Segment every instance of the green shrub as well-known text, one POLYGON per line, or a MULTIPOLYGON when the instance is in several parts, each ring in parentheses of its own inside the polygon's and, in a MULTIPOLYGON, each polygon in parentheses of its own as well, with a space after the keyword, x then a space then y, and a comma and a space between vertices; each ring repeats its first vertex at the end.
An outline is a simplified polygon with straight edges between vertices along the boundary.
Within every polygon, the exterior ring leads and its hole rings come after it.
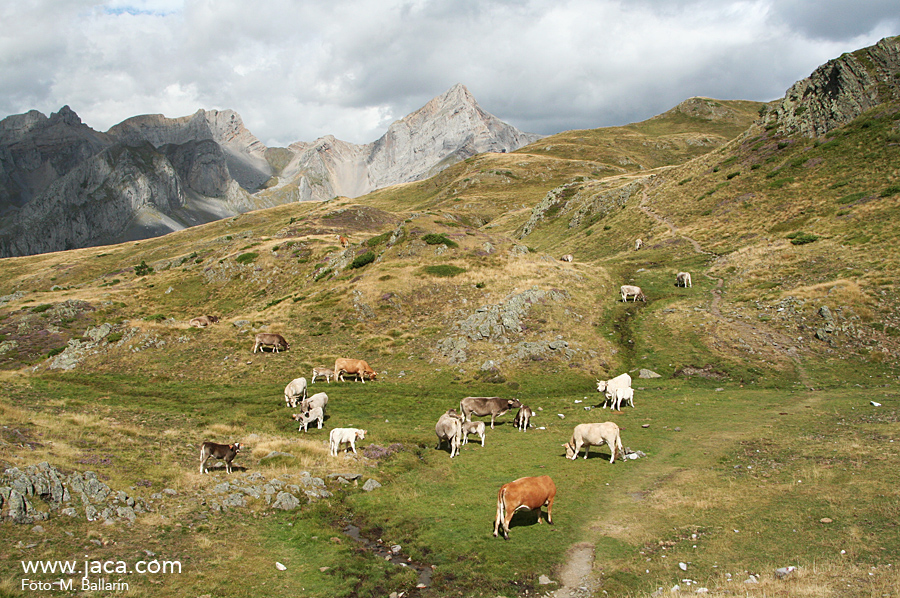
POLYGON ((49 358, 53 357, 63 352, 66 348, 64 345, 63 347, 59 347, 52 349, 51 350, 47 352, 46 357, 49 358))
POLYGON ((786 237, 786 238, 790 239, 793 245, 801 245, 811 243, 816 241, 820 238, 816 235, 799 231, 796 232, 791 234, 786 237))
POLYGON ((142 319, 145 321, 151 321, 160 322, 166 319, 166 316, 163 314, 155 314, 151 316, 147 316, 142 319))
POLYGON ((859 192, 855 193, 849 194, 838 199, 836 203, 843 205, 853 203, 866 196, 866 192, 859 192))
POLYGON ((314 281, 317 282, 323 279, 332 273, 332 269, 328 268, 321 271, 315 276, 314 281))
POLYGON ((154 270, 151 266, 147 265, 143 259, 139 265, 134 266, 134 271, 135 275, 140 277, 152 274, 154 270))
POLYGON ((880 194, 880 197, 888 197, 900 193, 900 185, 891 185, 883 190, 880 194))
POLYGON ((363 243, 368 247, 372 247, 373 248, 385 243, 389 240, 392 234, 391 232, 387 232, 370 238, 363 243))
POLYGON ((371 263, 375 260, 375 255, 373 251, 369 251, 365 253, 356 257, 351 263, 349 268, 355 269, 363 267, 371 263))
POLYGON ((438 277, 452 277, 462 273, 466 272, 466 269, 457 266, 444 264, 445 265, 427 266, 424 269, 427 274, 438 277))
POLYGON ((119 341, 123 338, 123 333, 119 332, 115 332, 108 335, 106 338, 107 343, 115 343, 119 341))
POLYGON ((454 248, 458 247, 458 244, 447 237, 442 233, 431 233, 422 237, 425 242, 430 245, 438 245, 443 244, 450 248, 454 248))
POLYGON ((246 265, 252 263, 258 257, 258 253, 252 252, 248 252, 239 255, 235 260, 238 263, 246 265))
POLYGON ((34 313, 42 313, 48 310, 54 306, 51 304, 41 304, 30 309, 34 313))

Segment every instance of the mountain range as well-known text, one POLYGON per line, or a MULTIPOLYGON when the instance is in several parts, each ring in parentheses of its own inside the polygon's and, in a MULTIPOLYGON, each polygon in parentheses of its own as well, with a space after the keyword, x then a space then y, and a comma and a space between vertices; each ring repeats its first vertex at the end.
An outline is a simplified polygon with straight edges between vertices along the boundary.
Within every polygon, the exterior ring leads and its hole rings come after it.
POLYGON ((385 186, 418 180, 480 152, 512 152, 541 136, 522 132, 484 111, 463 85, 456 85, 415 112, 393 123, 382 137, 369 144, 352 144, 327 135, 313 142, 295 142, 287 148, 268 148, 247 129, 238 114, 230 110, 199 110, 191 116, 170 119, 158 114, 132 117, 102 133, 90 128, 67 106, 48 117, 36 111, 0 120, 0 257, 35 254, 147 238, 256 209, 294 201, 327 200, 339 196, 356 197, 385 186))

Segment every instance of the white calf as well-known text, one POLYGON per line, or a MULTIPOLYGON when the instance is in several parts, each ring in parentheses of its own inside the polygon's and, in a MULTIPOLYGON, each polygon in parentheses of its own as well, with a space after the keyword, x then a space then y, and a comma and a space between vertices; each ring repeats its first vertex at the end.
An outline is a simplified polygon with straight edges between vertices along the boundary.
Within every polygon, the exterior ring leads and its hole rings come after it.
POLYGON ((484 446, 486 430, 486 424, 482 421, 462 422, 462 444, 464 445, 468 443, 468 434, 475 434, 479 436, 481 441, 481 446, 484 446))
POLYGON ((350 448, 356 455, 355 440, 361 440, 365 438, 366 430, 351 428, 336 428, 331 430, 329 437, 330 453, 332 456, 336 456, 341 445, 348 444, 350 448))

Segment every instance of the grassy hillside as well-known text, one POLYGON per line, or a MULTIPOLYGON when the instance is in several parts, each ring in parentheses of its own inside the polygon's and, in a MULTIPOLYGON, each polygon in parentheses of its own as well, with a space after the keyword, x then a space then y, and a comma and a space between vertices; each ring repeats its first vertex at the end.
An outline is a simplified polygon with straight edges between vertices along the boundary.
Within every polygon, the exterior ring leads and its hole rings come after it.
MULTIPOLYGON (((182 563, 180 575, 127 575, 131 595, 218 596, 531 595, 559 589, 591 595, 648 596, 660 587, 687 595, 702 586, 719 595, 883 596, 897 588, 897 375, 896 182, 897 105, 885 105, 821 140, 783 137, 752 124, 761 104, 694 99, 657 118, 625 127, 563 133, 511 154, 478 155, 421 182, 386 189, 362 198, 280 206, 137 243, 4 260, 0 269, 0 463, 20 468, 46 461, 63 473, 95 471, 106 484, 148 506, 134 521, 87 522, 83 503, 70 518, 54 507, 39 526, 0 522, 0 594, 23 595, 21 560, 91 559, 134 562, 149 555, 182 563), (516 432, 507 413, 482 446, 470 442, 456 459, 435 448, 434 421, 466 395, 516 397, 539 413, 530 431, 516 432), (342 356, 365 358, 379 374, 375 382, 316 383, 330 397, 324 429, 299 433, 282 396, 286 383, 342 356), (491 537, 497 488, 518 476, 550 474, 559 488, 552 527, 518 514, 508 542, 491 537), (594 447, 588 460, 566 461, 562 446, 578 422, 617 421, 626 447, 645 456, 610 464, 608 447, 594 447), (617 412, 600 409, 594 380, 625 372, 633 375, 636 407, 617 412), (219 466, 201 476, 196 457, 201 440, 246 443, 231 477, 219 466), (328 492, 285 512, 272 507, 276 491, 313 478, 328 492), (357 455, 328 456, 327 433, 336 426, 367 429, 357 455), (255 332, 282 333, 292 344, 286 353, 251 353, 255 332), (617 289, 623 283, 641 285, 648 301, 622 304, 617 289), (218 315, 222 322, 203 330, 188 327, 191 316, 218 315), (397 544, 407 567, 388 562, 379 550, 397 544), (678 271, 692 272, 693 287, 675 287, 678 271), (789 565, 799 568, 782 581, 773 572, 789 565), (638 378, 643 368, 661 377, 638 378), (370 478, 382 487, 362 490, 370 478)), ((34 509, 47 511, 46 501, 32 497, 34 509)))

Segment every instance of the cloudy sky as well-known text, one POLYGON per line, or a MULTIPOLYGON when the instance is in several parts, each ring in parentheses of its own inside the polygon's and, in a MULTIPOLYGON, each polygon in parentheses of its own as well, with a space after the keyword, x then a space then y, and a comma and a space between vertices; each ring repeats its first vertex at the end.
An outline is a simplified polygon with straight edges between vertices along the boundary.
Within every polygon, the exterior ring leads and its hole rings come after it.
POLYGON ((639 121, 659 113, 692 96, 766 101, 782 97, 789 86, 828 60, 900 32, 898 0, 321 0, 14 0, 0 3, 0 118, 34 109, 49 114, 68 104, 92 128, 103 131, 130 116, 157 112, 175 118, 203 109, 234 109, 248 128, 269 147, 331 134, 349 142, 365 143, 379 138, 390 124, 458 83, 464 83, 485 110, 525 131, 545 134, 639 121))

